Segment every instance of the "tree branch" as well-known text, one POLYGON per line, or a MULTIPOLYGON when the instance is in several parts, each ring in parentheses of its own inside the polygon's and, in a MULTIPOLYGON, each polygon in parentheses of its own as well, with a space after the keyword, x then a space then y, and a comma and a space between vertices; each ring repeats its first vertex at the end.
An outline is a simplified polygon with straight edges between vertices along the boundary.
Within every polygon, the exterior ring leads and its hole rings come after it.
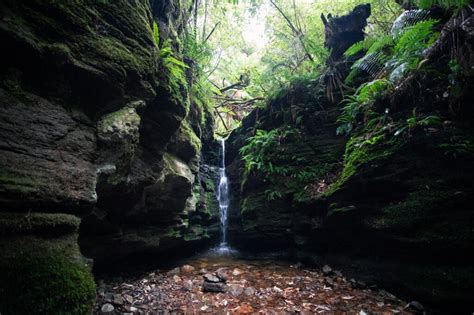
POLYGON ((301 44, 303 49, 308 57, 308 59, 314 62, 313 58, 309 52, 305 44, 303 39, 304 35, 302 31, 296 27, 294 25, 292 22, 279 6, 278 6, 274 0, 270 0, 270 3, 274 6, 287 22, 288 25, 291 29, 296 37, 297 37, 301 44))

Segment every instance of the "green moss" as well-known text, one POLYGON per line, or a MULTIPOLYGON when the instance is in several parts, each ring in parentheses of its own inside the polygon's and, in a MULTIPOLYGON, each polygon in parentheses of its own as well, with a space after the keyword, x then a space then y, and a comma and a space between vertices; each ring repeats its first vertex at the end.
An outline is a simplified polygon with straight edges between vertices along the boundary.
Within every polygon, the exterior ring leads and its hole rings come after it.
POLYGON ((21 255, 13 259, 1 259, 0 264, 0 313, 5 314, 90 314, 95 300, 95 285, 89 269, 84 263, 66 258, 62 252, 49 252, 39 256, 21 255))
POLYGON ((196 224, 194 225, 188 229, 184 235, 184 240, 187 241, 199 240, 205 238, 209 238, 208 230, 200 225, 196 225, 196 224))
POLYGON ((27 176, 24 174, 15 174, 7 170, 0 170, 0 191, 3 189, 9 190, 16 191, 20 193, 33 193, 37 191, 37 187, 41 184, 33 177, 27 176))
POLYGON ((247 214, 251 212, 257 211, 266 207, 267 205, 267 199, 264 193, 256 193, 242 199, 241 206, 241 214, 247 214))
POLYGON ((125 107, 124 108, 106 115, 100 120, 99 124, 99 128, 103 129, 113 125, 117 123, 124 124, 128 124, 132 126, 138 126, 140 123, 140 117, 133 108, 125 107))
POLYGON ((181 141, 185 141, 189 142, 194 149, 196 153, 201 151, 201 147, 202 147, 201 141, 197 136, 191 127, 188 121, 187 120, 183 120, 179 131, 179 137, 181 141))
POLYGON ((120 67, 125 67, 129 69, 135 69, 141 72, 149 72, 153 68, 152 55, 151 51, 145 51, 143 47, 138 46, 134 47, 135 51, 132 52, 123 42, 113 37, 97 36, 88 38, 86 42, 88 47, 92 48, 94 53, 97 53, 109 63, 105 64, 115 68, 120 67), (146 58, 142 57, 146 56, 146 58))
POLYGON ((20 234, 38 232, 50 232, 59 231, 65 233, 77 232, 81 220, 73 215, 63 214, 31 213, 32 214, 0 213, 0 235, 11 234, 15 233, 20 234))
POLYGON ((386 228, 402 230, 414 236, 418 242, 453 241, 473 241, 472 224, 468 224, 470 221, 470 210, 463 211, 462 207, 465 207, 463 197, 457 194, 457 191, 452 189, 434 188, 427 189, 428 185, 420 185, 418 190, 410 193, 404 202, 389 205, 383 208, 379 217, 370 224, 376 228, 382 229, 386 228))
POLYGON ((324 194, 327 196, 332 194, 341 188, 349 179, 357 174, 361 167, 370 163, 388 158, 403 146, 404 142, 400 139, 390 139, 382 141, 383 137, 377 138, 380 140, 376 142, 371 142, 370 139, 365 141, 365 135, 361 136, 354 136, 347 142, 344 157, 344 163, 342 173, 324 194))

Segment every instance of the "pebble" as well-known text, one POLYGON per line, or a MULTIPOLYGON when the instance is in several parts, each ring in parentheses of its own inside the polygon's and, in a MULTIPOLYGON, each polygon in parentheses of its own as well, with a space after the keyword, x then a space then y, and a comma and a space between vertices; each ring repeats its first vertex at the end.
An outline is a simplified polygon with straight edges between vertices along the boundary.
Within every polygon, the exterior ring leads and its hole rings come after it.
POLYGON ((332 272, 332 268, 330 266, 326 265, 324 265, 322 269, 323 273, 326 274, 326 275, 331 273, 332 272))
POLYGON ((122 296, 119 294, 114 294, 113 297, 112 303, 115 305, 123 305, 124 302, 122 296))
POLYGON ((215 283, 223 282, 220 278, 215 275, 211 274, 208 273, 208 274, 203 275, 204 280, 208 282, 215 283))
POLYGON ((173 269, 169 271, 168 270, 168 274, 178 274, 180 273, 180 269, 181 268, 177 267, 173 269))
POLYGON ((235 284, 231 284, 230 286, 229 284, 228 290, 232 295, 236 297, 241 295, 242 294, 244 289, 243 288, 241 285, 235 284))
POLYGON ((101 312, 105 313, 109 313, 114 311, 114 307, 113 305, 109 303, 105 303, 101 308, 101 312))
POLYGON ((425 312, 424 311, 424 308, 422 304, 417 301, 412 301, 406 305, 405 310, 409 310, 415 312, 416 314, 425 312))
POLYGON ((186 280, 183 285, 186 290, 188 291, 192 291, 193 289, 193 282, 190 280, 186 280))
POLYGON ((237 268, 234 268, 232 272, 233 277, 234 276, 238 276, 244 273, 243 272, 243 271, 237 268))
POLYGON ((105 292, 105 296, 104 298, 106 302, 112 302, 114 299, 114 294, 109 292, 107 292, 106 294, 105 292))
POLYGON ((190 273, 194 271, 196 269, 193 266, 189 265, 183 265, 181 268, 181 272, 186 273, 190 273))
POLYGON ((247 296, 253 296, 255 293, 255 289, 252 287, 247 287, 246 289, 245 287, 244 294, 247 296))

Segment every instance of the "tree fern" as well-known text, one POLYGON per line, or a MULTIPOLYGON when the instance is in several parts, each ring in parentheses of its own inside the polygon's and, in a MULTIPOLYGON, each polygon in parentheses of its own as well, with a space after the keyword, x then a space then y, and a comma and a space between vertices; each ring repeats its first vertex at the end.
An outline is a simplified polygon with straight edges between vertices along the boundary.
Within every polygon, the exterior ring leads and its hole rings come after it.
POLYGON ((391 31, 392 34, 397 35, 404 31, 405 28, 412 26, 420 22, 430 19, 431 15, 430 10, 420 9, 418 10, 408 10, 401 14, 395 21, 392 26, 391 31))
MULTIPOLYGON (((363 50, 367 50, 366 55, 355 62, 352 67, 352 71, 346 79, 346 83, 350 83, 358 71, 362 70, 369 74, 374 78, 379 77, 381 73, 385 70, 391 74, 395 70, 397 75, 391 77, 398 78, 402 76, 406 71, 417 67, 423 52, 426 48, 433 44, 439 34, 433 30, 434 25, 439 21, 431 19, 422 21, 391 34, 380 37, 375 40, 367 40, 362 43, 358 43, 349 48, 346 52, 346 56, 351 56, 363 50)), ((420 18, 423 15, 416 15, 420 18)))
POLYGON ((432 20, 423 21, 416 24, 405 29, 394 47, 393 54, 391 58, 392 62, 390 65, 393 69, 402 64, 406 63, 409 69, 415 69, 419 62, 423 52, 426 48, 432 45, 440 33, 434 31, 433 27, 439 21, 430 19, 432 20))

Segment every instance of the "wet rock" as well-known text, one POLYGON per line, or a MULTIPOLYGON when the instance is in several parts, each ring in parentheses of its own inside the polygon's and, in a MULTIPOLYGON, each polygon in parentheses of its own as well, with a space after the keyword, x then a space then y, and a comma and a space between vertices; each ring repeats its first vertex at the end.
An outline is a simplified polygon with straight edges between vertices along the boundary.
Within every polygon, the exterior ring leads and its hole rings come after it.
POLYGON ((227 268, 219 268, 215 273, 216 276, 220 279, 222 280, 220 281, 226 282, 228 278, 227 273, 227 268))
POLYGON ((169 271, 168 270, 168 274, 175 275, 173 274, 178 274, 180 273, 180 269, 181 268, 177 267, 173 269, 169 271))
POLYGON ((104 296, 104 300, 107 302, 111 303, 114 299, 114 294, 110 292, 106 292, 104 296))
POLYGON ((328 277, 327 277, 324 279, 326 284, 329 286, 333 287, 335 284, 332 278, 328 277))
POLYGON ((208 273, 208 270, 204 268, 202 268, 199 270, 199 274, 203 275, 204 274, 208 273))
POLYGON ((242 274, 243 274, 244 271, 241 270, 237 268, 234 268, 232 272, 233 277, 234 276, 238 276, 242 274))
POLYGON ((124 302, 122 296, 119 294, 115 294, 114 293, 112 303, 115 305, 119 305, 117 306, 123 305, 124 302))
POLYGON ((326 265, 324 265, 322 269, 323 273, 326 275, 328 275, 332 273, 332 268, 330 266, 326 265))
POLYGON ((226 286, 224 283, 220 282, 206 282, 206 280, 203 284, 202 290, 203 292, 222 293, 226 292, 226 286))
POLYGON ((416 314, 423 314, 425 309, 424 308, 422 304, 417 301, 412 301, 406 305, 405 310, 413 312, 416 314))
POLYGON ((247 296, 251 296, 255 295, 255 289, 252 287, 247 287, 246 289, 245 287, 244 294, 247 296))
POLYGON ((113 312, 115 308, 114 307, 113 305, 109 303, 104 303, 106 304, 102 305, 101 310, 102 313, 109 313, 113 312))
POLYGON ((191 280, 188 280, 184 281, 183 287, 188 291, 192 291, 193 289, 193 282, 191 280))
POLYGON ((126 293, 123 297, 127 303, 132 304, 133 302, 133 297, 127 294, 126 293))
POLYGON ((236 284, 232 284, 228 286, 228 292, 229 292, 234 296, 236 297, 241 295, 242 294, 244 289, 243 288, 241 285, 236 284))
POLYGON ((214 274, 208 274, 210 273, 203 275, 204 280, 207 282, 214 283, 225 282, 226 280, 225 278, 218 276, 220 275, 214 274))
POLYGON ((271 289, 273 289, 273 291, 279 294, 280 294, 284 291, 282 289, 276 286, 275 286, 271 289))
POLYGON ((193 266, 189 265, 185 265, 181 267, 181 272, 186 273, 190 273, 194 271, 196 269, 193 266))

